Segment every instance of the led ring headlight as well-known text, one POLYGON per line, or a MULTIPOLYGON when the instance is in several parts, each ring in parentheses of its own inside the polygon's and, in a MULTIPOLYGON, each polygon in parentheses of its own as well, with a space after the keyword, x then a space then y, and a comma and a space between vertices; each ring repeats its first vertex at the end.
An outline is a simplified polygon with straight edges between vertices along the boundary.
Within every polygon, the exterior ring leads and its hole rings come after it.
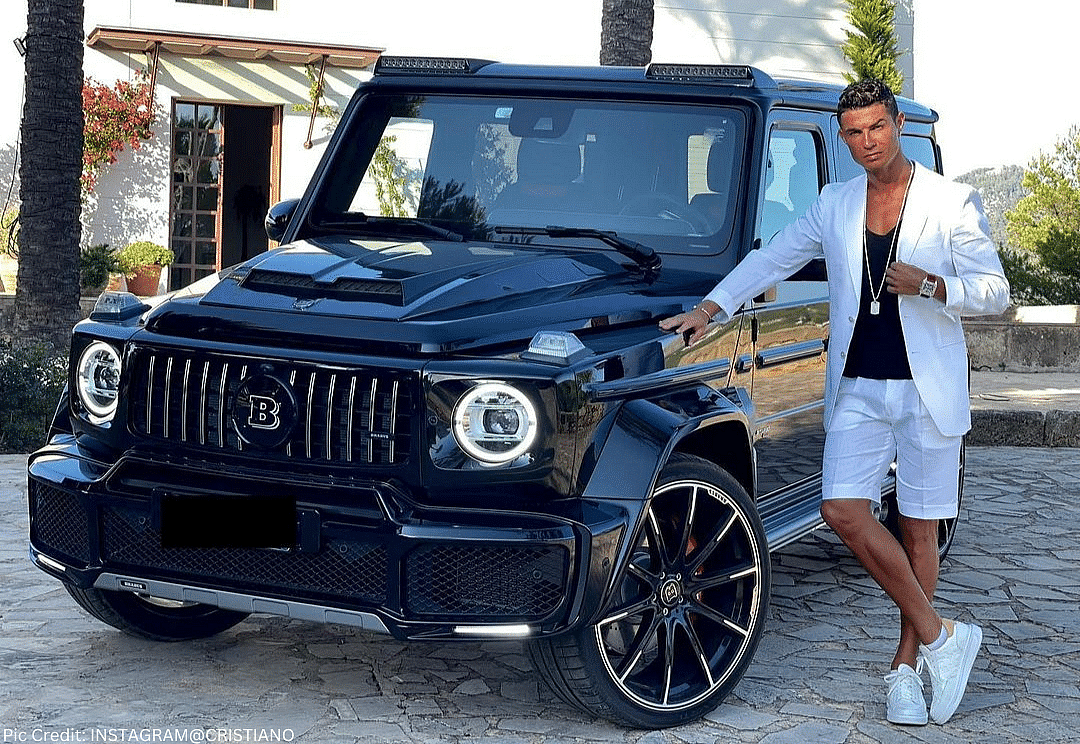
POLYGON ((85 348, 79 359, 76 374, 76 383, 79 399, 95 423, 102 423, 112 418, 117 408, 121 367, 119 352, 112 345, 96 340, 85 348))
POLYGON ((463 395, 455 406, 453 417, 453 431, 458 445, 471 457, 485 464, 502 464, 512 461, 527 451, 535 439, 537 427, 535 407, 523 393, 511 386, 501 383, 481 383, 463 395))

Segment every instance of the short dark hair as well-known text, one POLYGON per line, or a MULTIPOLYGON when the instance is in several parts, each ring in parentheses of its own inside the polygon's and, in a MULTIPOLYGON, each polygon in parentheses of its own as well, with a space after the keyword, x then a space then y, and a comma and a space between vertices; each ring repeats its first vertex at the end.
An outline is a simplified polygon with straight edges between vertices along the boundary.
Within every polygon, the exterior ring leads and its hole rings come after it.
POLYGON ((899 111, 895 96, 887 84, 878 79, 868 79, 855 82, 849 85, 840 95, 837 111, 838 118, 848 110, 863 108, 880 103, 885 105, 887 111, 894 120, 898 117, 899 111))

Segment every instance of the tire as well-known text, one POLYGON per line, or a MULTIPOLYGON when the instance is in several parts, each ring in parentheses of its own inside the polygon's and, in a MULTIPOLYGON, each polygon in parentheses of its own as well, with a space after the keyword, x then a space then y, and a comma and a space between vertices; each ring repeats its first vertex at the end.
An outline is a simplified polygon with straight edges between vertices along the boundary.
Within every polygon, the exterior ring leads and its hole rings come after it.
POLYGON ((629 562, 598 622, 574 633, 531 642, 530 651, 536 666, 561 699, 589 713, 634 727, 654 729, 675 726, 697 719, 714 709, 740 680, 757 648, 767 616, 771 574, 766 538, 754 504, 740 484, 728 473, 706 460, 677 454, 662 470, 629 562))
POLYGON ((203 604, 175 602, 133 593, 80 588, 64 581, 65 588, 80 606, 94 617, 132 636, 157 641, 185 641, 213 636, 241 622, 247 617, 247 613, 225 610, 203 604))
MULTIPOLYGON (((902 543, 899 521, 900 516, 895 489, 891 489, 889 493, 883 496, 878 516, 881 523, 902 543)), ((939 561, 944 561, 953 543, 955 536, 959 518, 955 518, 938 520, 938 549, 939 561)), ((963 501, 963 491, 966 455, 966 447, 963 443, 961 446, 958 476, 958 513, 963 501)))

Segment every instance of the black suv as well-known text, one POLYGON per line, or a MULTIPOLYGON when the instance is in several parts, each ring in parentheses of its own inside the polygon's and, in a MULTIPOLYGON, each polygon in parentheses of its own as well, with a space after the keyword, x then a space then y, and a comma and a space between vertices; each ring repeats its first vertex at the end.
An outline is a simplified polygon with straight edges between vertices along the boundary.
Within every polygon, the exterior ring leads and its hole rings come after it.
MULTIPOLYGON (((159 299, 107 293, 73 335, 68 389, 44 446, 28 465, 31 554, 90 614, 124 631, 161 641, 207 637, 260 612, 344 624, 405 639, 524 639, 542 675, 562 698, 592 713, 634 726, 665 727, 699 718, 723 700, 751 662, 768 614, 771 552, 819 527, 823 378, 828 337, 827 284, 823 266, 810 264, 694 345, 657 329, 659 320, 692 307, 741 258, 806 210, 824 184, 860 173, 837 136, 837 86, 775 80, 753 67, 652 65, 646 69, 518 66, 476 60, 385 57, 352 99, 303 198, 271 208, 266 231, 282 246, 159 299)), ((903 99, 905 153, 940 171, 931 111, 903 99)), ((942 528, 941 549, 947 551, 954 524, 942 528)), ((894 514, 887 485, 882 520, 894 514)))

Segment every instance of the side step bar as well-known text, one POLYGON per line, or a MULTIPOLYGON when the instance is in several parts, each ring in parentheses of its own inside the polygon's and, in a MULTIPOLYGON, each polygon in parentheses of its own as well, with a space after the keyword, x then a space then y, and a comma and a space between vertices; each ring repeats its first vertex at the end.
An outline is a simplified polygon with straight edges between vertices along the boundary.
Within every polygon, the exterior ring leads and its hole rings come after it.
MULTIPOLYGON (((770 553, 793 542, 825 525, 820 515, 822 481, 819 475, 780 493, 771 495, 758 502, 758 509, 765 531, 770 553)), ((882 499, 895 492, 895 480, 891 477, 887 477, 881 489, 882 499)))
POLYGON ((819 476, 799 484, 795 487, 770 496, 758 503, 758 510, 765 530, 769 551, 772 552, 800 539, 820 527, 824 524, 820 515, 821 495, 821 478, 819 476))

